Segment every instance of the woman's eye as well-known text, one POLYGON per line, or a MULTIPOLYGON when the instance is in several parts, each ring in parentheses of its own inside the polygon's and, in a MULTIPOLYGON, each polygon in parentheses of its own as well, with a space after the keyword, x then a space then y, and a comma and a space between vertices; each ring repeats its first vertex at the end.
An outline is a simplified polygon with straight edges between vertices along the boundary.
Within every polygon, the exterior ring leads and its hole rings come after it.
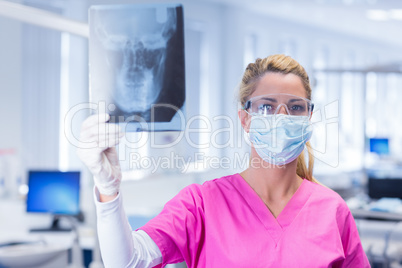
POLYGON ((268 104, 264 104, 264 105, 259 106, 259 111, 263 112, 267 111, 271 111, 272 110, 272 106, 268 104))
POLYGON ((299 105, 293 105, 291 108, 291 110, 296 111, 304 111, 305 109, 303 106, 299 105))

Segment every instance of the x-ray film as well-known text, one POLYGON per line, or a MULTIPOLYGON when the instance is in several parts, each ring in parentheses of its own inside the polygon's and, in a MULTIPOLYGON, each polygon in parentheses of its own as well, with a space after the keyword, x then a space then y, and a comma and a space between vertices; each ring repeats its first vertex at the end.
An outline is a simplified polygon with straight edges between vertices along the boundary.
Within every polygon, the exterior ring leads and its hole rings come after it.
POLYGON ((175 131, 184 129, 185 83, 183 10, 181 5, 171 4, 153 4, 151 5, 103 5, 91 6, 89 10, 89 25, 90 29, 89 48, 90 88, 90 102, 96 104, 99 110, 107 112, 111 115, 110 122, 124 124, 125 131, 175 131))

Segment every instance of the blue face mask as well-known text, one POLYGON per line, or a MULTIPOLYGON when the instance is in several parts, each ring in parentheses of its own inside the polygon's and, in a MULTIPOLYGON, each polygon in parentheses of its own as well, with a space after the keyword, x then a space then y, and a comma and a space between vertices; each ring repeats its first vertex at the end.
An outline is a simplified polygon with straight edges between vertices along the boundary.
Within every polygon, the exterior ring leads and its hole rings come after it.
POLYGON ((296 159, 300 155, 304 148, 306 143, 312 136, 312 126, 308 116, 295 116, 283 114, 271 115, 262 115, 252 114, 249 135, 251 141, 259 156, 265 161, 274 165, 284 165, 289 163, 296 159))

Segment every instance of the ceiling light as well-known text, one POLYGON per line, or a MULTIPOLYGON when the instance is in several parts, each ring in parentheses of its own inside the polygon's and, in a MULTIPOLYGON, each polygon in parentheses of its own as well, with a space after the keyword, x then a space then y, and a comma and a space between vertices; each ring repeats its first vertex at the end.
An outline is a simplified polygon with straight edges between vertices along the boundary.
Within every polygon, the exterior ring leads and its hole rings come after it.
POLYGON ((395 20, 402 20, 402 9, 391 9, 389 12, 391 18, 395 20))
POLYGON ((387 11, 379 9, 371 9, 366 11, 366 17, 371 20, 380 21, 386 21, 390 19, 389 13, 387 11))
POLYGON ((352 5, 354 2, 354 0, 343 0, 343 3, 346 5, 352 5))

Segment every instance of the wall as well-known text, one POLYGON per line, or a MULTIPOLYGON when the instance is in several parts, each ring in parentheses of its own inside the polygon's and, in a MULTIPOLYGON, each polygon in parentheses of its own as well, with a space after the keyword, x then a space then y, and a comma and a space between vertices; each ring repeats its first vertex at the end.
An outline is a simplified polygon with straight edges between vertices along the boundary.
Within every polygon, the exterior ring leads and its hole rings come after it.
POLYGON ((22 68, 21 63, 22 59, 21 48, 21 38, 22 27, 21 23, 13 20, 2 17, 0 17, 0 31, 1 35, 0 64, 0 105, 2 113, 0 117, 1 132, 0 149, 9 148, 14 148, 18 151, 21 151, 22 121, 23 116, 22 111, 22 105, 21 74, 22 68))
MULTIPOLYGON (((248 52, 248 61, 254 58, 276 53, 289 53, 306 67, 313 81, 322 81, 313 72, 320 58, 325 58, 325 67, 360 67, 402 59, 399 47, 378 40, 366 39, 253 13, 228 6, 188 0, 183 2, 185 18, 186 38, 187 106, 190 115, 202 114, 211 120, 212 133, 201 134, 196 138, 210 146, 199 149, 192 148, 185 142, 172 150, 180 150, 188 155, 200 152, 206 157, 218 159, 224 157, 233 158, 234 153, 243 158, 249 150, 248 145, 244 142, 237 117, 236 91, 245 65, 245 53, 248 52), (251 45, 246 43, 247 38, 254 40, 251 45), (219 132, 222 127, 226 127, 226 131, 219 132)), ((32 168, 45 167, 86 170, 75 155, 75 147, 66 140, 62 121, 69 109, 88 100, 88 89, 87 41, 81 37, 61 35, 59 41, 53 46, 56 57, 51 57, 57 67, 51 68, 52 76, 40 62, 50 52, 42 47, 42 51, 29 51, 30 42, 23 43, 27 35, 21 37, 22 27, 18 22, 0 18, 0 28, 9 37, 0 44, 0 62, 1 111, 9 116, 0 119, 3 126, 7 126, 2 133, 0 148, 21 148, 26 166, 32 168), (52 95, 38 95, 37 91, 22 91, 23 84, 33 85, 37 83, 52 83, 47 89, 52 95), (26 65, 29 54, 37 59, 30 65, 26 65), (36 68, 43 68, 42 73, 34 76, 36 68), (45 121, 52 122, 51 131, 48 126, 45 121), (43 104, 34 100, 41 97, 43 104)), ((353 105, 336 104, 337 119, 332 122, 338 135, 330 144, 334 145, 326 150, 335 152, 333 170, 342 168, 341 163, 349 162, 348 151, 342 150, 352 145, 355 152, 362 152, 363 148, 364 125, 362 121, 362 104, 358 102, 363 98, 363 92, 359 88, 363 81, 357 77, 352 78, 357 88, 353 92, 344 90, 344 79, 338 75, 325 75, 325 85, 317 85, 316 98, 318 108, 340 100, 349 100, 353 105), (353 114, 353 120, 342 123, 349 114, 353 114), (349 95, 354 99, 350 101, 349 95)), ((87 6, 94 4, 111 4, 112 1, 71 1, 70 5, 59 4, 60 12, 66 16, 78 20, 87 21, 87 6)), ((82 111, 72 121, 72 132, 67 134, 78 137, 81 123, 90 111, 82 111)), ((230 173, 239 171, 245 168, 232 162, 227 165, 220 164, 220 168, 230 173)), ((164 151, 152 151, 148 148, 152 156, 163 156, 170 152, 164 151)), ((85 173, 85 185, 88 189, 92 182, 89 174, 85 173)), ((141 1, 127 1, 113 2, 114 3, 137 3, 141 1)), ((50 43, 44 37, 40 40, 49 47, 50 43)), ((318 137, 327 133, 317 132, 318 137)), ((41 48, 41 43, 36 43, 36 47, 41 48)), ((30 30, 31 36, 36 34, 30 30)))

